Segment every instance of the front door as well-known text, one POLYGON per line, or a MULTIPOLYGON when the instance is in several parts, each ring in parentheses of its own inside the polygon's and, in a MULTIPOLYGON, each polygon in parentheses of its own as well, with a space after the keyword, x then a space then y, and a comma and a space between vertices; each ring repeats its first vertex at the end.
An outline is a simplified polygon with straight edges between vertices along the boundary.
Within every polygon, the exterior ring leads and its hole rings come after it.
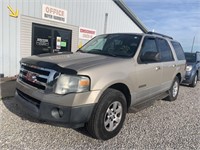
POLYGON ((153 62, 155 61, 148 62, 144 62, 140 61, 140 57, 146 52, 158 52, 157 46, 156 43, 156 39, 152 37, 146 37, 143 42, 142 46, 141 51, 138 58, 138 63, 136 67, 137 77, 138 81, 137 85, 136 98, 136 102, 152 97, 157 94, 160 93, 162 80, 163 70, 162 62, 153 62))

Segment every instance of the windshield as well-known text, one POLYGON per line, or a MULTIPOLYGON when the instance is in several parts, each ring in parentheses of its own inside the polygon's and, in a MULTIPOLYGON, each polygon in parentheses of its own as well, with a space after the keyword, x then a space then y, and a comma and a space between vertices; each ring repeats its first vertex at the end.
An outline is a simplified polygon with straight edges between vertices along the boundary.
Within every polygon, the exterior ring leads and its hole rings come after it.
POLYGON ((185 57, 187 62, 196 62, 196 54, 194 53, 185 53, 185 57))
POLYGON ((105 55, 116 57, 133 57, 137 49, 141 39, 141 35, 127 34, 112 34, 108 35, 103 35, 97 36, 87 43, 81 48, 78 51, 86 53, 90 53, 94 54, 105 55))

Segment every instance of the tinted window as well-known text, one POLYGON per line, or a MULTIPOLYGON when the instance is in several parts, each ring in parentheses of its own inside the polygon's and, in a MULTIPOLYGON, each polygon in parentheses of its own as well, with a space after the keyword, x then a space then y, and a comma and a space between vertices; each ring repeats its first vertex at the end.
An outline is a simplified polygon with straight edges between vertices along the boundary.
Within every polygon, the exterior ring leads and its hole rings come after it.
POLYGON ((180 43, 172 41, 173 42, 171 42, 177 56, 178 60, 185 60, 185 56, 182 48, 180 44, 180 43))
POLYGON ((158 52, 155 39, 156 38, 146 37, 144 40, 141 51, 141 55, 144 55, 145 52, 158 52))
POLYGON ((158 55, 157 57, 159 57, 158 51, 156 43, 156 39, 153 37, 145 37, 144 41, 143 42, 140 54, 139 61, 139 62, 152 63, 158 62, 158 61, 154 59, 154 54, 155 56, 158 55))
POLYGON ((32 46, 32 54, 35 55, 41 54, 44 53, 50 53, 51 51, 51 46, 52 42, 51 37, 52 39, 52 34, 51 30, 47 28, 39 27, 36 26, 34 29, 34 32, 32 46))
POLYGON ((33 23, 32 26, 32 55, 36 55, 45 53, 60 52, 64 52, 71 51, 71 43, 72 31, 67 29, 63 29, 49 26, 37 24, 33 23))
POLYGON ((172 54, 171 49, 167 41, 163 39, 157 39, 158 48, 160 52, 161 61, 173 61, 174 59, 172 54))

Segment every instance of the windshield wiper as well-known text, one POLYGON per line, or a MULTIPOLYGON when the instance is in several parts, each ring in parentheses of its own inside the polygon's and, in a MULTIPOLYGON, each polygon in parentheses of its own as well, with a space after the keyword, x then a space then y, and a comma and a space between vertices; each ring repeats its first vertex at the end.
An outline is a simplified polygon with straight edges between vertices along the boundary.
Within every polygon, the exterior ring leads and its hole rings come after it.
POLYGON ((103 55, 108 56, 117 57, 117 55, 110 53, 102 53, 102 51, 97 49, 94 49, 90 51, 84 51, 80 49, 79 48, 76 52, 86 53, 91 54, 103 55))
POLYGON ((110 53, 106 53, 106 55, 114 57, 117 57, 117 55, 110 53))
POLYGON ((95 54, 99 55, 97 54, 102 55, 109 56, 116 57, 116 55, 110 53, 106 53, 101 50, 97 49, 93 49, 89 51, 86 53, 95 54))
POLYGON ((86 52, 80 49, 79 49, 75 52, 79 52, 84 53, 86 52))

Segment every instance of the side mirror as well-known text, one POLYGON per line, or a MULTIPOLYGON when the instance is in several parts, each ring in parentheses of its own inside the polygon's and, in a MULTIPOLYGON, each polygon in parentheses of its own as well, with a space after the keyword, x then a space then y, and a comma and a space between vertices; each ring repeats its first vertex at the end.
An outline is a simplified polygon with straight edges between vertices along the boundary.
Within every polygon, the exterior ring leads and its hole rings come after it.
POLYGON ((144 54, 140 56, 140 60, 143 62, 159 62, 160 60, 160 53, 156 52, 152 52, 148 51, 150 52, 145 52, 144 54))

